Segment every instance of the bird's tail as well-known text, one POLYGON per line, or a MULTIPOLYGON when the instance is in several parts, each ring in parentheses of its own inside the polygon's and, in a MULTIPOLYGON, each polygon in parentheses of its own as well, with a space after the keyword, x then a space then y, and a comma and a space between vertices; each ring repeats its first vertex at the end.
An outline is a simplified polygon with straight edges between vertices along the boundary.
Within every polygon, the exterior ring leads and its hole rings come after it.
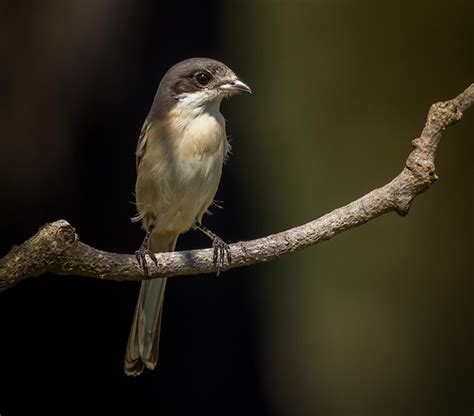
MULTIPOLYGON (((145 365, 148 369, 154 369, 158 359, 160 332, 164 295, 167 278, 161 278, 159 279, 146 280, 141 283, 141 288, 136 307, 132 325, 125 355, 125 361, 124 370, 127 375, 136 376, 142 373, 145 365)), ((177 238, 169 239, 163 239, 160 235, 154 236, 152 233, 150 241, 150 249, 154 252, 165 252, 174 250, 177 238)))

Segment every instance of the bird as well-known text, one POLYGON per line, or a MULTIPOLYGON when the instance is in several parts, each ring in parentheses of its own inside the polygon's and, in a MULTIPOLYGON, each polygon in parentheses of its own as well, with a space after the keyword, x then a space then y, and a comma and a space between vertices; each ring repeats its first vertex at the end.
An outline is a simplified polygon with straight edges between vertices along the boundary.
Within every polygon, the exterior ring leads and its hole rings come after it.
MULTIPOLYGON (((229 247, 223 240, 202 224, 203 216, 213 202, 220 181, 223 164, 230 150, 225 127, 225 120, 220 111, 222 99, 240 93, 251 93, 250 87, 238 78, 230 68, 221 62, 210 58, 191 58, 180 62, 171 67, 161 79, 150 110, 143 124, 136 149, 136 167, 137 175, 135 189, 137 214, 131 221, 141 222, 145 235, 143 242, 135 254, 145 274, 149 274, 148 255, 154 264, 158 264, 155 253, 174 251, 179 235, 193 229, 201 231, 212 240, 214 262, 219 268, 232 259, 229 247)), ((142 373, 145 368, 153 370, 157 363, 166 278, 156 278, 142 281, 125 355, 124 371, 126 375, 136 376, 142 373)))

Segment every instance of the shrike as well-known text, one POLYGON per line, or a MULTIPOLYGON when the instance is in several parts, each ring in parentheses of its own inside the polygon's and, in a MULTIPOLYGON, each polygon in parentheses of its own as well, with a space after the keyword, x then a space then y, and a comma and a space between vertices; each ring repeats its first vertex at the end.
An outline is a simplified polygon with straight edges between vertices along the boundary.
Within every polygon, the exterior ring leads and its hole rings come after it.
MULTIPOLYGON (((226 256, 230 260, 229 248, 222 240, 201 224, 203 215, 212 203, 219 184, 224 160, 230 149, 225 130, 225 121, 220 111, 222 98, 242 92, 251 93, 250 88, 236 77, 233 71, 221 62, 206 58, 192 58, 178 63, 169 69, 160 82, 153 104, 142 128, 136 151, 137 180, 135 190, 138 215, 133 219, 142 222, 146 234, 142 245, 136 253, 138 262, 148 274, 147 255, 156 263, 155 252, 174 251, 178 236, 192 228, 199 229, 212 239, 214 250, 214 262, 223 264, 226 256)), ((130 375, 139 375, 145 367, 153 370, 158 360, 158 347, 166 278, 142 281, 125 357, 125 374, 130 375)))

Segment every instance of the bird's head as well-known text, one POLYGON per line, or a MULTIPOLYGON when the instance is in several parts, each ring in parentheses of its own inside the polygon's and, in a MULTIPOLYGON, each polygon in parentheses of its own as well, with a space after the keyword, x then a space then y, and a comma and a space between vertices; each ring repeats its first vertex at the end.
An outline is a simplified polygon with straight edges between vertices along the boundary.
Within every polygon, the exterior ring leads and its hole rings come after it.
POLYGON ((179 102, 191 109, 203 107, 210 105, 219 105, 223 98, 227 96, 231 96, 242 92, 251 93, 250 87, 241 81, 229 67, 219 61, 207 58, 192 58, 180 62, 171 67, 164 76, 161 82, 157 93, 157 97, 161 103, 167 103, 169 107, 179 102))

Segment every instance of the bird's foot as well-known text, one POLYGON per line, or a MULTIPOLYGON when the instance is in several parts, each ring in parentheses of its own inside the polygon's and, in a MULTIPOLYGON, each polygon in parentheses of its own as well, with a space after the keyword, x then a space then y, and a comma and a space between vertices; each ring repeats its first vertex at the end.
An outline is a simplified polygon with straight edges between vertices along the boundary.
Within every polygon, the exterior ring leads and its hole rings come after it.
POLYGON ((228 244, 224 242, 221 238, 199 222, 195 221, 194 228, 202 232, 212 240, 213 254, 213 260, 214 266, 217 266, 217 275, 219 275, 221 270, 225 265, 225 259, 230 265, 232 258, 230 248, 228 244))
POLYGON ((212 240, 213 254, 213 262, 216 267, 217 265, 217 275, 219 275, 220 271, 225 265, 225 259, 229 263, 231 263, 232 259, 230 248, 228 244, 223 241, 220 237, 214 236, 212 240))
POLYGON ((145 275, 148 276, 149 272, 146 255, 147 256, 148 255, 155 265, 157 268, 158 264, 158 261, 154 252, 149 249, 145 244, 142 244, 139 249, 135 252, 135 255, 137 259, 138 264, 142 267, 145 275))

